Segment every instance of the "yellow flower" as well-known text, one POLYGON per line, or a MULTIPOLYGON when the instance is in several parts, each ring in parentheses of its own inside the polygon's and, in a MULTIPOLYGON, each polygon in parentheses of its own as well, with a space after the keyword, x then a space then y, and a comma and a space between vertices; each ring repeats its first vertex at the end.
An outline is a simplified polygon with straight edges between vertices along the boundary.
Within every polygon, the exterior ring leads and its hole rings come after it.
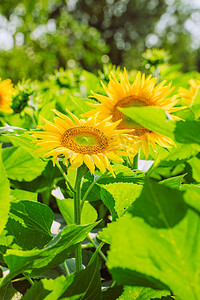
POLYGON ((183 98, 185 103, 186 102, 189 105, 191 105, 194 97, 195 97, 197 91, 200 86, 200 80, 196 80, 193 79, 189 80, 190 88, 190 90, 186 89, 182 87, 179 88, 179 96, 183 98))
POLYGON ((13 84, 12 84, 10 79, 7 79, 3 81, 2 82, 0 77, 0 111, 8 113, 12 112, 12 109, 10 107, 12 102, 13 84))
MULTIPOLYGON (((102 83, 104 89, 108 96, 104 96, 99 94, 93 93, 93 97, 97 99, 100 103, 88 104, 96 108, 83 115, 88 117, 97 113, 100 120, 111 116, 113 122, 122 119, 122 120, 117 127, 119 129, 135 129, 131 134, 134 139, 139 139, 141 142, 141 147, 146 157, 148 157, 149 151, 149 144, 155 149, 155 143, 156 143, 163 147, 170 147, 175 144, 171 139, 155 132, 149 130, 132 121, 123 114, 118 108, 118 106, 122 108, 136 106, 152 106, 161 108, 169 113, 177 111, 182 108, 178 107, 174 107, 177 103, 179 101, 177 96, 168 97, 172 91, 171 84, 165 85, 166 81, 165 80, 156 85, 157 78, 153 78, 150 74, 145 80, 145 75, 138 72, 134 81, 132 84, 129 82, 126 70, 125 68, 123 73, 120 74, 120 84, 112 72, 109 78, 110 80, 107 87, 102 83)), ((173 115, 172 118, 176 118, 173 115)))
POLYGON ((86 120, 80 119, 80 120, 67 109, 68 114, 73 118, 73 122, 70 118, 54 109, 54 113, 59 117, 54 117, 54 123, 51 122, 44 119, 45 125, 38 126, 44 130, 42 131, 36 131, 32 135, 40 140, 35 141, 41 148, 36 150, 35 153, 48 152, 43 155, 44 157, 53 156, 53 164, 55 165, 56 160, 59 155, 65 156, 65 158, 70 160, 72 168, 77 168, 84 163, 89 169, 92 175, 93 173, 94 175, 95 165, 103 174, 107 168, 114 176, 114 173, 112 167, 108 159, 124 162, 120 156, 132 156, 136 155, 138 150, 137 146, 128 153, 129 147, 123 144, 124 138, 128 130, 115 130, 120 121, 113 123, 108 122, 108 118, 101 122, 97 121, 96 117, 92 117, 86 120))

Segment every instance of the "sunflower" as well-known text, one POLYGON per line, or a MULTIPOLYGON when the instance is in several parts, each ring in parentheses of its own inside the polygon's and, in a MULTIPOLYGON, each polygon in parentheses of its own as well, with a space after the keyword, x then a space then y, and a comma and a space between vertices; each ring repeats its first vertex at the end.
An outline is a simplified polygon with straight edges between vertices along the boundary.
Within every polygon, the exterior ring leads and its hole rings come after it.
MULTIPOLYGON (((118 107, 122 108, 136 106, 152 106, 161 108, 169 113, 183 109, 179 107, 174 107, 179 100, 177 95, 170 97, 167 96, 175 89, 171 87, 171 83, 167 85, 165 80, 156 85, 157 78, 152 78, 152 74, 145 78, 145 74, 138 72, 134 81, 132 84, 129 82, 126 70, 125 68, 123 73, 120 74, 120 83, 112 72, 109 78, 110 80, 107 87, 102 83, 102 85, 107 95, 107 96, 102 95, 92 92, 92 97, 96 98, 100 103, 88 104, 96 108, 83 115, 89 117, 97 113, 100 120, 111 116, 111 121, 115 122, 121 119, 122 121, 118 124, 117 129, 135 129, 131 134, 134 139, 139 139, 141 142, 141 147, 146 157, 148 157, 149 151, 149 144, 155 149, 155 143, 156 143, 163 147, 170 147, 174 144, 173 140, 160 134, 149 130, 132 121, 121 112, 118 107)), ((176 118, 175 116, 171 116, 172 118, 176 118)))
POLYGON ((7 79, 3 81, 2 82, 0 77, 0 111, 8 113, 12 112, 12 109, 10 107, 12 102, 13 84, 12 84, 10 79, 7 79))
POLYGON ((191 105, 194 97, 195 97, 197 91, 200 86, 200 80, 196 80, 193 79, 189 80, 190 90, 186 89, 182 87, 179 88, 178 93, 179 91, 179 96, 183 98, 185 103, 186 102, 189 105, 191 105))
POLYGON ((56 159, 60 154, 70 161, 72 168, 77 168, 84 163, 93 175, 96 166, 103 174, 107 168, 114 176, 114 173, 112 167, 108 159, 124 162, 120 156, 129 156, 131 157, 137 154, 138 148, 137 143, 134 149, 130 150, 128 145, 123 145, 124 137, 128 137, 127 130, 115 130, 120 121, 117 121, 113 123, 108 122, 110 118, 108 118, 103 121, 99 122, 96 117, 91 117, 86 120, 80 119, 80 120, 67 109, 66 110, 73 119, 73 121, 65 115, 54 109, 53 112, 58 116, 54 118, 54 123, 53 123, 44 119, 46 125, 38 125, 44 131, 36 131, 32 135, 40 140, 35 141, 41 148, 36 150, 35 153, 39 153, 46 152, 43 157, 53 156, 53 163, 55 166, 56 159))

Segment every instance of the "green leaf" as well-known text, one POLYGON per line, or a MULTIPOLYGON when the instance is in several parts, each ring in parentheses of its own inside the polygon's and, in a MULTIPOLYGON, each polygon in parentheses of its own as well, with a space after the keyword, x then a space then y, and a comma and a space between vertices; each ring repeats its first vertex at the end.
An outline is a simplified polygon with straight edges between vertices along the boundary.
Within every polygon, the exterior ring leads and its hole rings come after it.
POLYGON ((94 223, 87 225, 82 226, 80 225, 68 225, 53 239, 41 250, 28 250, 26 251, 9 249, 4 256, 4 259, 10 269, 10 273, 3 279, 1 285, 5 284, 14 277, 22 272, 26 271, 27 273, 31 273, 31 276, 36 276, 47 270, 51 269, 55 267, 61 263, 67 258, 68 258, 69 254, 73 253, 78 243, 82 242, 90 231, 99 223, 94 223))
POLYGON ((86 86, 86 90, 89 95, 91 95, 91 90, 97 92, 102 89, 101 88, 100 82, 98 77, 92 73, 85 70, 84 69, 82 74, 84 77, 84 82, 86 86))
POLYGON ((200 88, 198 88, 194 98, 193 101, 191 108, 194 113, 197 119, 198 118, 200 117, 200 88))
POLYGON ((144 127, 161 134, 167 136, 180 143, 196 143, 200 144, 200 138, 199 134, 200 128, 200 120, 196 121, 192 120, 182 121, 173 121, 167 118, 165 111, 160 108, 154 107, 132 107, 128 108, 120 108, 121 111, 132 120, 144 127))
MULTIPOLYGON (((52 195, 56 197, 57 204, 60 211, 67 224, 74 224, 74 200, 71 198, 65 199, 59 187, 57 189, 52 191, 52 195)), ((96 211, 94 207, 89 203, 85 202, 81 213, 81 224, 88 224, 96 221, 98 216, 96 211)))
POLYGON ((156 107, 131 107, 127 108, 120 108, 121 111, 132 120, 136 122, 144 127, 156 132, 157 132, 165 136, 172 137, 170 138, 174 139, 174 133, 176 126, 176 122, 168 119, 166 114, 164 110, 160 108, 156 107))
POLYGON ((199 229, 200 223, 200 218, 199 213, 190 206, 185 203, 185 192, 170 188, 147 179, 141 195, 134 203, 129 212, 108 227, 108 229, 103 231, 100 236, 105 240, 108 236, 112 243, 108 258, 108 266, 114 278, 119 284, 149 287, 159 289, 169 289, 178 297, 183 300, 191 299, 197 300, 200 296, 200 272, 199 274, 200 233, 199 229))
POLYGON ((24 250, 28 250, 36 248, 41 248, 47 244, 52 238, 51 232, 50 231, 54 217, 54 215, 50 208, 43 204, 31 201, 19 201, 21 202, 11 203, 11 206, 9 214, 9 218, 4 231, 0 237, 0 244, 8 247, 19 248, 24 250))
POLYGON ((118 299, 118 297, 122 294, 123 290, 123 286, 114 285, 113 287, 109 287, 109 288, 102 292, 102 300, 109 300, 114 299, 112 300, 117 299, 118 299))
POLYGON ((82 270, 77 273, 73 273, 65 278, 64 276, 59 277, 54 280, 43 279, 35 283, 27 292, 23 299, 26 300, 32 299, 37 300, 51 300, 64 299, 68 300, 72 299, 97 300, 101 300, 101 282, 100 278, 99 265, 96 258, 92 263, 88 265, 86 269, 82 270))
POLYGON ((8 148, 4 148, 2 152, 2 158, 8 177, 9 178, 14 180, 23 181, 31 181, 40 175, 43 171, 45 169, 46 163, 39 158, 35 158, 28 152, 22 148, 20 147, 10 147, 8 148))
POLYGON ((9 181, 7 178, 3 163, 2 164, 1 149, 0 147, 0 221, 1 219, 0 226, 0 234, 4 228, 6 224, 8 219, 8 215, 10 207, 10 197, 9 199, 10 192, 10 188, 9 181))
POLYGON ((9 283, 9 284, 1 288, 0 289, 0 294, 1 298, 0 299, 3 300, 10 300, 10 299, 12 300, 17 299, 16 293, 17 295, 17 290, 13 287, 12 283, 9 283))
POLYGON ((29 152, 32 156, 37 157, 38 157, 38 154, 33 154, 33 150, 34 152, 37 148, 34 143, 31 142, 36 139, 27 132, 26 133, 19 135, 14 134, 10 135, 4 135, 10 140, 14 147, 18 147, 19 146, 23 148, 25 150, 29 152))
POLYGON ((160 184, 164 184, 164 185, 169 187, 172 188, 177 188, 177 189, 181 186, 181 182, 185 175, 179 175, 181 176, 177 176, 169 178, 168 178, 159 182, 160 184))
POLYGON ((171 166, 175 166, 182 163, 186 162, 189 159, 198 154, 200 150, 199 145, 193 144, 186 144, 182 145, 177 147, 178 148, 168 149, 161 149, 157 152, 157 156, 155 157, 155 161, 151 168, 150 169, 147 174, 151 174, 152 170, 159 166, 164 166, 168 167, 171 166))
POLYGON ((114 184, 103 185, 101 189, 101 198, 104 203, 108 208, 112 216, 113 221, 114 220, 118 217, 119 217, 123 216, 128 207, 133 203, 140 194, 142 190, 143 186, 131 183, 112 183, 114 184))
MULTIPOLYGON (((152 288, 138 287, 126 286, 125 285, 123 294, 117 299, 120 300, 149 300, 161 298, 161 297, 170 295, 169 291, 162 291, 151 289, 152 288)), ((171 297, 168 299, 172 299, 171 297)), ((163 298, 162 298, 163 300, 165 299, 163 298)))
POLYGON ((93 100, 84 98, 76 97, 70 95, 70 98, 68 102, 68 109, 74 113, 78 116, 80 117, 81 115, 91 109, 91 105, 90 107, 87 103, 96 103, 93 100))
POLYGON ((144 175, 142 172, 138 173, 137 173, 133 171, 129 168, 125 166, 121 165, 113 165, 113 169, 116 176, 116 178, 114 178, 110 172, 105 172, 98 181, 98 184, 103 184, 103 185, 111 183, 122 182, 132 182, 136 184, 143 184, 144 180, 144 175))
POLYGON ((26 200, 37 201, 37 193, 31 192, 28 191, 15 189, 16 190, 11 190, 11 195, 17 200, 26 200))
MULTIPOLYGON (((97 178, 95 178, 96 182, 96 183, 91 190, 88 195, 87 198, 88 201, 93 201, 101 199, 101 193, 100 195, 101 187, 102 186, 112 183, 125 182, 131 182, 135 184, 143 184, 144 180, 144 173, 140 172, 137 173, 132 171, 132 170, 125 166, 121 165, 113 165, 113 169, 115 173, 116 177, 115 179, 110 172, 105 172, 104 174, 97 178)), ((82 188, 82 193, 84 194, 92 182, 94 182, 89 179, 84 181, 82 188)))
POLYGON ((52 121, 53 121, 55 115, 56 114, 51 111, 51 110, 55 108, 56 104, 56 100, 55 100, 48 102, 42 106, 42 108, 39 112, 38 124, 44 124, 44 122, 42 118, 39 117, 41 116, 47 120, 52 121))
POLYGON ((189 160, 187 162, 191 169, 191 174, 194 181, 199 182, 200 182, 200 171, 199 173, 200 167, 200 153, 195 157, 193 157, 189 160))
POLYGON ((184 195, 185 201, 186 203, 191 206, 195 209, 200 212, 200 186, 198 185, 187 184, 183 184, 182 186, 181 184, 180 190, 185 192, 185 197, 184 195))

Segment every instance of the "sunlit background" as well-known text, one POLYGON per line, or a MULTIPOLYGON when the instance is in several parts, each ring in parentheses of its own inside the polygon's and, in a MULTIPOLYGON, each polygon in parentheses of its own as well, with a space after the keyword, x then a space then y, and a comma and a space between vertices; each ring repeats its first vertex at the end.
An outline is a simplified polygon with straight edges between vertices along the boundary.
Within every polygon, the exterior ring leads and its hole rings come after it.
POLYGON ((87 70, 96 72, 102 65, 110 62, 117 65, 125 66, 129 69, 138 69, 143 67, 142 53, 148 48, 156 47, 168 50, 171 56, 171 63, 181 63, 183 71, 200 70, 200 0, 120 0, 116 1, 112 0, 51 0, 19 1, 9 0, 0 2, 0 77, 5 78, 10 77, 15 82, 24 78, 41 79, 47 74, 52 73, 55 69, 82 67, 87 70))

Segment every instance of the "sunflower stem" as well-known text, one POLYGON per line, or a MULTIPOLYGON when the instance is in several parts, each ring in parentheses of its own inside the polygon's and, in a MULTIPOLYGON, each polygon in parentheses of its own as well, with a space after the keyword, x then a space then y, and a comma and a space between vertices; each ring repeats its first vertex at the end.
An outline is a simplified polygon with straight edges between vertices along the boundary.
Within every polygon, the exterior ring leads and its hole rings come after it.
POLYGON ((90 260, 90 264, 91 264, 99 253, 100 250, 101 252, 101 249, 104 244, 102 241, 97 248, 96 246, 96 249, 90 260))
POLYGON ((86 191, 81 202, 81 211, 82 209, 84 204, 89 193, 93 187, 98 181, 99 180, 102 178, 101 176, 98 178, 94 181, 93 181, 86 191))
POLYGON ((27 280, 28 280, 31 285, 34 285, 34 281, 31 279, 30 275, 29 275, 24 272, 25 273, 22 273, 27 280))
MULTIPOLYGON (((74 196, 74 222, 76 225, 80 225, 81 223, 81 184, 83 176, 87 173, 88 169, 84 164, 77 169, 76 176, 75 186, 74 191, 75 189, 74 196)), ((82 255, 81 244, 80 242, 75 250, 76 268, 76 270, 77 272, 81 270, 82 268, 82 255)))
POLYGON ((107 258, 101 250, 102 246, 103 248, 104 243, 102 241, 99 245, 99 247, 90 236, 88 233, 87 238, 92 244, 96 249, 97 251, 98 249, 98 253, 106 263, 108 260, 107 258))
POLYGON ((58 161, 56 161, 56 165, 60 171, 64 178, 70 190, 74 193, 75 193, 75 191, 73 187, 72 187, 66 174, 60 165, 58 161))

